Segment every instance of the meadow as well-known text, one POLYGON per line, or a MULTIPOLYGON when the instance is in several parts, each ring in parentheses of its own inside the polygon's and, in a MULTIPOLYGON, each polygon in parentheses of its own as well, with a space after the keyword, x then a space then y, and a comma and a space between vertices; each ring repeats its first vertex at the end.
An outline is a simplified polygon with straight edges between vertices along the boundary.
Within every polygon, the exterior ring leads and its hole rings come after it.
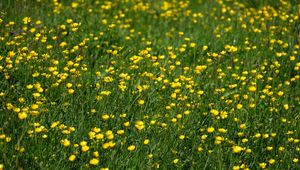
POLYGON ((300 169, 300 43, 300 2, 294 0, 116 0, 0 0, 0 170, 13 169, 21 170, 34 169, 65 170, 86 169, 115 170, 122 169, 231 169, 235 170, 264 169, 300 169))

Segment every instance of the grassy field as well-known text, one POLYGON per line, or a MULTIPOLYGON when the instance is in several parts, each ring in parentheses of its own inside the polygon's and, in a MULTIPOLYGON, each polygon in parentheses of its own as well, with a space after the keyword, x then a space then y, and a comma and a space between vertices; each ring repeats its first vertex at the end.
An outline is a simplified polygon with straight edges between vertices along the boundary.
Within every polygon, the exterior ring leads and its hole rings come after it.
POLYGON ((300 57, 299 53, 300 25, 300 5, 297 0, 206 0, 72 0, 0 0, 0 169, 15 169, 19 170, 36 169, 117 169, 268 169, 300 169, 300 57))

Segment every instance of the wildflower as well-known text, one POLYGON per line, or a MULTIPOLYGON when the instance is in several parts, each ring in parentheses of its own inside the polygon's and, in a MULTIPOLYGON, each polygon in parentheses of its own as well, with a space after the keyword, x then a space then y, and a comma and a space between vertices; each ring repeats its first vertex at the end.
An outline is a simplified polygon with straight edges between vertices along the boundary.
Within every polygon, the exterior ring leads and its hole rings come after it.
POLYGON ((53 128, 54 128, 58 126, 60 122, 58 121, 54 122, 53 122, 50 127, 53 128))
POLYGON ((22 97, 17 100, 21 103, 24 103, 25 102, 25 98, 22 97))
POLYGON ((89 146, 85 145, 86 146, 82 146, 81 150, 83 151, 81 152, 87 152, 89 150, 89 146))
POLYGON ((246 124, 244 124, 246 123, 242 124, 238 127, 240 127, 240 129, 245 129, 246 128, 246 124))
POLYGON ((72 87, 72 83, 67 83, 66 86, 67 88, 71 88, 72 87))
POLYGON ((31 18, 30 17, 27 17, 23 18, 23 23, 26 24, 27 24, 31 22, 31 18))
POLYGON ((194 48, 196 45, 196 43, 192 43, 191 42, 190 47, 194 48))
POLYGON ((98 165, 99 164, 99 160, 95 158, 92 159, 88 162, 92 165, 98 165))
POLYGON ((130 151, 136 150, 135 149, 136 147, 134 145, 130 145, 127 149, 130 151))
POLYGON ((96 151, 94 152, 93 153, 94 158, 95 157, 99 157, 99 153, 100 152, 96 151))
POLYGON ((130 126, 130 122, 125 122, 123 125, 126 127, 130 126))
POLYGON ((145 139, 143 143, 146 145, 149 144, 150 140, 149 139, 145 139))
POLYGON ((70 141, 67 139, 63 139, 62 141, 61 139, 61 144, 66 147, 70 146, 70 141))
POLYGON ((125 131, 123 130, 119 130, 118 129, 117 134, 121 135, 125 133, 125 131))
POLYGON ((280 91, 276 94, 279 96, 283 96, 284 92, 280 91))
POLYGON ((256 91, 256 87, 254 86, 250 86, 249 89, 250 92, 255 92, 256 91))
POLYGON ((139 120, 140 121, 136 121, 135 126, 138 130, 140 130, 144 129, 145 125, 144 127, 144 122, 139 120))
POLYGON ((146 102, 143 100, 138 100, 138 104, 141 105, 142 105, 146 102))
POLYGON ((35 110, 39 108, 40 107, 36 104, 32 104, 34 105, 31 105, 31 109, 35 110))
POLYGON ((26 119, 28 115, 27 114, 26 112, 22 112, 18 113, 18 118, 22 120, 26 119))
POLYGON ((289 109, 289 105, 288 104, 284 104, 284 109, 287 110, 289 109))
POLYGON ((200 90, 196 93, 201 96, 202 95, 204 94, 204 91, 202 90, 200 90))
POLYGON ((207 130, 208 134, 209 133, 215 132, 213 131, 215 130, 214 127, 208 127, 207 130))
POLYGON ((68 89, 68 93, 71 94, 72 94, 76 91, 73 89, 68 89))
POLYGON ((153 154, 149 154, 146 156, 150 159, 153 158, 153 154))
POLYGON ((244 149, 242 147, 235 145, 237 146, 233 146, 232 149, 234 153, 239 153, 244 149))
POLYGON ((233 168, 231 169, 235 170, 239 170, 241 168, 238 166, 233 166, 233 168))
POLYGON ((5 140, 7 143, 11 142, 12 138, 10 137, 6 137, 5 140))
POLYGON ((263 162, 264 163, 259 163, 259 167, 263 169, 265 169, 267 165, 267 164, 263 162))
POLYGON ((239 110, 243 108, 243 105, 241 104, 237 104, 236 108, 239 110))
POLYGON ((203 46, 202 49, 202 51, 206 51, 208 48, 208 46, 203 46))
POLYGON ((275 159, 271 159, 267 162, 269 162, 269 164, 274 164, 275 163, 275 159))
POLYGON ((105 120, 107 120, 111 117, 107 114, 103 114, 105 115, 102 115, 102 119, 105 120))
POLYGON ((180 134, 179 139, 184 140, 185 139, 185 135, 181 135, 180 134))
POLYGON ((202 152, 203 150, 203 148, 202 147, 198 147, 197 150, 198 152, 202 152))
POLYGON ((76 156, 74 154, 72 155, 68 158, 69 160, 69 161, 73 162, 76 158, 76 156))
POLYGON ((209 112, 211 113, 215 116, 218 116, 219 115, 219 111, 214 109, 213 109, 209 112))

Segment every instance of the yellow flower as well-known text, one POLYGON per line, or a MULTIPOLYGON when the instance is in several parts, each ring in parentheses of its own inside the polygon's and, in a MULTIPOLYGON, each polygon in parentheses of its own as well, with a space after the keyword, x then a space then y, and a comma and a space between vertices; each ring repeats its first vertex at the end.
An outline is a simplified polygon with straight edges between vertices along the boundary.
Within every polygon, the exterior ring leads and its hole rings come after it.
POLYGON ((222 119, 226 119, 228 117, 228 113, 226 111, 222 111, 220 112, 220 116, 222 119))
POLYGON ((36 104, 32 104, 34 105, 31 105, 31 109, 35 110, 39 108, 40 107, 36 104))
POLYGON ((23 23, 26 24, 27 24, 31 22, 31 18, 30 17, 27 17, 23 18, 23 23))
POLYGON ((102 146, 103 149, 108 149, 109 147, 109 143, 103 143, 102 146))
POLYGON ((121 135, 124 134, 125 131, 123 130, 119 130, 118 129, 117 134, 121 135))
POLYGON ((117 144, 115 143, 111 141, 108 143, 110 148, 112 148, 117 144))
POLYGON ((103 114, 105 115, 102 115, 102 119, 105 120, 107 120, 111 117, 107 114, 103 114))
POLYGON ((293 161, 295 163, 297 163, 299 161, 298 158, 294 158, 293 161))
POLYGON ((136 150, 135 149, 136 147, 134 145, 130 145, 127 149, 130 151, 136 150))
POLYGON ((148 156, 147 156, 149 159, 153 158, 153 154, 148 154, 148 156))
POLYGON ((95 158, 92 159, 88 162, 92 165, 98 165, 99 164, 99 160, 95 158))
POLYGON ((5 140, 7 143, 11 141, 13 139, 10 137, 6 137, 5 140))
POLYGON ((269 134, 263 134, 263 138, 268 138, 269 136, 269 134))
POLYGON ((95 135, 96 139, 100 140, 104 138, 104 135, 100 133, 96 135, 96 137, 95 135))
POLYGON ((66 147, 70 146, 70 141, 67 139, 63 139, 62 141, 61 139, 61 144, 66 147))
POLYGON ((246 124, 244 123, 245 124, 240 124, 239 128, 240 126, 240 129, 245 129, 246 128, 246 124))
POLYGON ((274 164, 275 162, 275 160, 274 159, 270 159, 268 162, 270 163, 268 164, 274 164))
POLYGON ((265 169, 267 165, 267 164, 263 162, 264 163, 259 163, 259 167, 263 169, 265 169))
POLYGON ((190 47, 194 48, 196 45, 196 43, 192 43, 191 42, 190 47))
POLYGON ((76 158, 76 156, 74 154, 72 155, 68 158, 69 160, 69 161, 73 162, 76 158))
POLYGON ((139 121, 141 120, 137 121, 136 120, 135 127, 139 130, 145 129, 143 128, 145 127, 143 121, 139 121))
POLYGON ((145 139, 143 143, 146 145, 149 144, 150 140, 149 139, 145 139))
POLYGON ((267 148, 268 152, 269 151, 273 150, 273 147, 269 146, 267 148))
POLYGON ((247 140, 249 139, 246 138, 242 139, 243 144, 244 143, 247 143, 249 141, 247 140))
POLYGON ((238 146, 233 146, 232 149, 234 153, 239 153, 244 149, 242 147, 238 146))
POLYGON ((278 96, 283 96, 284 92, 280 91, 276 94, 278 94, 278 96))
POLYGON ((289 105, 288 104, 284 104, 284 109, 287 110, 289 109, 289 105))
POLYGON ((175 164, 177 164, 179 161, 179 159, 174 159, 173 162, 175 164))
POLYGON ((25 112, 22 112, 18 113, 18 118, 22 120, 26 119, 27 117, 27 113, 25 112))
POLYGON ((66 86, 67 88, 71 88, 72 87, 72 83, 67 83, 66 86))
POLYGON ((215 116, 218 116, 219 115, 219 111, 214 109, 213 109, 209 112, 211 113, 215 116))
POLYGON ((81 152, 87 152, 89 150, 89 146, 85 145, 86 146, 82 146, 81 150, 83 151, 81 152))
POLYGON ((96 151, 94 152, 93 153, 94 158, 95 157, 99 157, 99 153, 100 152, 96 151))
POLYGON ((32 89, 33 87, 34 86, 30 84, 25 87, 28 89, 32 89))
POLYGON ((185 135, 181 135, 180 134, 179 139, 184 140, 185 139, 185 135))
POLYGON ((203 150, 203 148, 201 147, 199 147, 197 148, 198 152, 202 152, 203 150))
POLYGON ((255 92, 256 91, 256 87, 254 86, 250 86, 249 89, 250 92, 255 92))
POLYGON ((233 168, 231 169, 235 170, 239 170, 241 168, 238 166, 233 166, 233 168))
POLYGON ((199 95, 203 95, 204 93, 204 91, 202 90, 200 90, 196 93, 199 95))
POLYGON ((68 93, 71 94, 72 94, 76 91, 73 89, 68 89, 68 93))
POLYGON ((243 105, 241 104, 237 104, 236 108, 237 106, 237 109, 241 110, 239 109, 242 109, 243 105))
POLYGON ((58 121, 54 122, 53 122, 50 127, 53 128, 54 128, 59 125, 60 122, 58 121))
POLYGON ((125 122, 123 125, 126 127, 130 126, 130 122, 125 122))
POLYGON ((25 98, 22 97, 17 100, 21 103, 24 103, 25 102, 25 98))
POLYGON ((144 100, 138 100, 138 104, 142 105, 146 102, 144 100))
POLYGON ((109 83, 113 81, 114 79, 108 76, 107 76, 105 77, 104 78, 104 82, 109 83))
POLYGON ((82 146, 86 146, 87 144, 87 142, 85 141, 81 141, 80 144, 82 146))
POLYGON ((215 132, 213 131, 215 130, 214 127, 208 127, 207 130, 208 134, 209 133, 215 132))

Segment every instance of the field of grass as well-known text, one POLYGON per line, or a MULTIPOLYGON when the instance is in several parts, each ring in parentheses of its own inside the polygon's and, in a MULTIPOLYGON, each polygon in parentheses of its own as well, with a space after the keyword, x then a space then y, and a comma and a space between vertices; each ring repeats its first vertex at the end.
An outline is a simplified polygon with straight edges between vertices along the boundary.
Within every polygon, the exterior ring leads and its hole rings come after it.
POLYGON ((300 5, 297 0, 180 0, 17 0, 0 0, 0 170, 7 169, 25 170, 30 169, 102 169, 235 169, 300 169, 300 41, 300 5))

